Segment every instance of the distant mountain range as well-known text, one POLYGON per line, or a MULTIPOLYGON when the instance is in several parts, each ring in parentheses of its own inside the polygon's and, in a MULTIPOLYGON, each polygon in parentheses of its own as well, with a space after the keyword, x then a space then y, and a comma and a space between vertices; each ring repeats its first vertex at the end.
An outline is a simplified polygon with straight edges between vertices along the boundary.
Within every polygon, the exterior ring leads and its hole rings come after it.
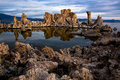
MULTIPOLYGON (((0 21, 3 23, 9 24, 13 22, 14 16, 4 14, 0 13, 0 21)), ((42 21, 44 19, 32 18, 27 18, 28 20, 35 21, 42 21)), ((18 21, 19 20, 20 22, 21 17, 16 17, 18 21)))
MULTIPOLYGON (((7 14, 0 13, 0 21, 3 23, 9 24, 13 22, 14 17, 10 15, 5 15, 7 14)), ((34 21, 42 21, 44 19, 36 18, 28 18, 29 20, 34 21)), ((104 20, 104 22, 120 22, 120 20, 104 20)), ((87 19, 77 19, 80 21, 87 21, 87 19)), ((16 17, 18 21, 19 19, 20 21, 21 17, 16 17)), ((92 20, 95 21, 95 19, 92 20)))

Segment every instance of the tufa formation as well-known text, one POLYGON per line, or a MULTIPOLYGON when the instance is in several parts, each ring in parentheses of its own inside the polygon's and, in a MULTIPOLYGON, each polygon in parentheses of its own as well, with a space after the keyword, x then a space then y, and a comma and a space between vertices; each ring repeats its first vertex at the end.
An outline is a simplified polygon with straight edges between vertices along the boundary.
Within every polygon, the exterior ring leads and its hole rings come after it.
POLYGON ((21 20, 22 21, 18 21, 16 17, 17 16, 14 16, 14 20, 13 23, 12 28, 32 28, 32 26, 34 26, 39 25, 39 21, 31 21, 27 19, 27 15, 24 13, 22 13, 21 20))
POLYGON ((72 26, 76 27, 77 26, 78 28, 79 24, 78 19, 77 20, 77 15, 75 13, 71 12, 71 9, 63 9, 62 11, 61 9, 61 14, 57 13, 53 15, 47 12, 45 12, 44 20, 39 24, 42 26, 68 26, 72 27, 72 26))

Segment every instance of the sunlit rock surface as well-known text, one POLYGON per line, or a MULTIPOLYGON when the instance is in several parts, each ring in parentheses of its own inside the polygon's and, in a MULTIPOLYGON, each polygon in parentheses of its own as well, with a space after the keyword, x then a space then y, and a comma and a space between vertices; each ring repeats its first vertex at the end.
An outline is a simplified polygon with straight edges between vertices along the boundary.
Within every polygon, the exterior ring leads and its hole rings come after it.
POLYGON ((71 9, 63 9, 65 10, 61 10, 61 14, 56 13, 55 15, 54 13, 54 15, 47 12, 45 13, 44 20, 40 23, 42 27, 43 26, 68 26, 72 27, 73 25, 73 27, 77 26, 78 28, 79 24, 78 19, 77 20, 77 15, 75 13, 71 12, 71 9))
POLYGON ((11 80, 67 80, 71 79, 76 80, 110 80, 114 79, 115 80, 119 80, 120 78, 120 69, 119 71, 120 66, 119 62, 120 60, 120 56, 119 51, 120 47, 118 43, 117 47, 112 44, 111 44, 107 46, 97 46, 85 47, 75 46, 70 48, 60 49, 60 51, 59 52, 55 51, 51 48, 46 46, 46 47, 41 50, 36 49, 38 48, 33 48, 28 44, 17 42, 15 45, 15 49, 14 49, 9 52, 8 51, 9 49, 7 45, 3 43, 1 44, 0 45, 1 48, 0 49, 1 54, 3 54, 4 58, 0 64, 0 79, 11 80))

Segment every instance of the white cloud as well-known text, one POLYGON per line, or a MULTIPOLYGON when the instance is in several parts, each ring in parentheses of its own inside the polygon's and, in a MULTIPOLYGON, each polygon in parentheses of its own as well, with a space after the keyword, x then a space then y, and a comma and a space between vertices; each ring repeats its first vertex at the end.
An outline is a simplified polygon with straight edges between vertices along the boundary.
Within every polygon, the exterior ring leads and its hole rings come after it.
POLYGON ((119 6, 114 6, 118 3, 120 3, 120 1, 118 0, 112 1, 114 0, 98 0, 100 1, 96 0, 86 0, 82 1, 78 0, 41 0, 43 1, 39 0, 3 0, 5 1, 1 0, 0 1, 0 10, 1 10, 0 12, 6 13, 12 15, 21 16, 21 15, 23 12, 27 14, 30 17, 44 17, 42 16, 45 12, 54 13, 60 13, 60 10, 63 9, 70 9, 74 12, 77 13, 79 19, 80 18, 87 18, 87 16, 85 12, 87 11, 85 10, 90 10, 94 11, 92 13, 92 18, 96 18, 99 15, 103 16, 105 18, 109 18, 107 19, 113 18, 120 19, 118 18, 120 15, 119 10, 120 9, 116 10, 119 6))
MULTIPOLYGON (((98 15, 101 16, 107 14, 104 12, 92 12, 91 16, 92 16, 93 19, 96 19, 98 15)), ((85 13, 81 13, 77 14, 78 18, 87 18, 87 14, 85 13)))

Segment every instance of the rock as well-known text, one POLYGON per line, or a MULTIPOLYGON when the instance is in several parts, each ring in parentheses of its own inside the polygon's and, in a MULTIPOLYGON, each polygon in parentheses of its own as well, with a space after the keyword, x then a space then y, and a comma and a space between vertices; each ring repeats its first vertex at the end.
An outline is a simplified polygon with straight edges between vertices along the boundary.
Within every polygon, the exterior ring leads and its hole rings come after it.
POLYGON ((24 12, 23 14, 22 12, 21 21, 23 25, 24 25, 28 23, 27 17, 24 12))
POLYGON ((8 53, 9 49, 8 45, 7 45, 3 43, 1 43, 0 46, 0 56, 5 55, 9 53, 9 51, 8 53))
POLYGON ((23 75, 18 76, 20 77, 12 77, 7 80, 27 80, 25 76, 23 75))
POLYGON ((92 44, 95 45, 110 45, 110 44, 114 45, 118 46, 116 45, 120 45, 119 42, 120 44, 120 38, 115 37, 111 37, 107 36, 109 37, 103 37, 97 40, 92 44))
POLYGON ((47 12, 45 12, 45 16, 43 21, 41 22, 42 26, 50 26, 54 25, 54 15, 51 14, 47 12))
POLYGON ((16 51, 23 54, 24 53, 31 52, 29 51, 33 48, 28 44, 20 43, 21 42, 16 42, 15 45, 15 51, 16 51))
POLYGON ((16 28, 17 26, 17 20, 15 15, 14 17, 13 24, 13 28, 16 28))
POLYGON ((119 65, 120 59, 120 53, 119 51, 120 45, 118 45, 120 42, 117 43, 119 37, 115 34, 110 36, 100 37, 98 41, 103 42, 103 44, 107 42, 104 41, 111 41, 114 37, 115 42, 117 45, 118 46, 114 45, 113 47, 113 42, 104 46, 94 46, 86 47, 74 46, 70 48, 60 49, 60 51, 58 52, 53 50, 52 48, 48 47, 43 48, 42 51, 41 51, 37 49, 31 48, 31 46, 27 44, 17 42, 14 50, 13 50, 9 53, 7 47, 6 49, 5 44, 3 45, 0 44, 1 47, 2 45, 2 50, 0 47, 0 52, 6 53, 2 55, 7 55, 4 60, 4 63, 0 64, 0 79, 11 80, 95 80, 119 80, 120 72, 119 67, 120 69, 120 63, 119 65))
POLYGON ((117 34, 118 37, 120 37, 120 31, 118 31, 117 34))
POLYGON ((118 28, 114 27, 113 30, 116 31, 117 29, 118 28))
POLYGON ((3 24, 1 22, 0 25, 1 29, 3 26, 3 24))
POLYGON ((44 80, 56 80, 56 78, 55 74, 51 73, 52 74, 49 74, 47 78, 44 80))
POLYGON ((108 25, 104 25, 106 26, 102 26, 100 29, 101 32, 112 32, 112 28, 108 25))
POLYGON ((96 20, 93 25, 93 26, 97 26, 102 27, 103 25, 103 21, 102 17, 98 16, 96 20))
POLYGON ((30 70, 26 71, 25 75, 21 75, 17 77, 14 77, 8 79, 10 80, 45 80, 46 78, 46 76, 47 78, 49 74, 47 74, 49 73, 39 68, 31 68, 33 69, 28 69, 30 70))
POLYGON ((18 28, 22 27, 22 22, 21 21, 17 21, 17 26, 18 28))
POLYGON ((71 79, 70 76, 66 75, 63 75, 61 78, 61 80, 70 80, 71 79))
POLYGON ((85 30, 83 29, 81 33, 83 35, 86 37, 98 37, 102 36, 102 35, 99 30, 100 29, 93 29, 85 30))
POLYGON ((7 45, 3 43, 1 43, 0 46, 0 63, 1 65, 4 61, 7 55, 9 55, 9 49, 8 45, 7 45))
POLYGON ((87 13, 88 19, 88 25, 92 25, 93 23, 91 16, 91 12, 89 11, 85 12, 87 13))
POLYGON ((83 68, 78 71, 77 69, 73 74, 72 72, 72 77, 79 80, 94 80, 93 76, 89 70, 85 68, 83 68))
POLYGON ((70 11, 72 10, 68 9, 63 9, 62 11, 61 9, 61 14, 57 14, 59 13, 53 15, 47 12, 45 14, 44 20, 39 24, 42 26, 72 26, 70 27, 74 26, 72 27, 77 26, 78 28, 79 24, 78 22, 77 15, 74 13, 70 11))
POLYGON ((83 27, 83 25, 87 26, 87 22, 83 22, 81 23, 83 27))

